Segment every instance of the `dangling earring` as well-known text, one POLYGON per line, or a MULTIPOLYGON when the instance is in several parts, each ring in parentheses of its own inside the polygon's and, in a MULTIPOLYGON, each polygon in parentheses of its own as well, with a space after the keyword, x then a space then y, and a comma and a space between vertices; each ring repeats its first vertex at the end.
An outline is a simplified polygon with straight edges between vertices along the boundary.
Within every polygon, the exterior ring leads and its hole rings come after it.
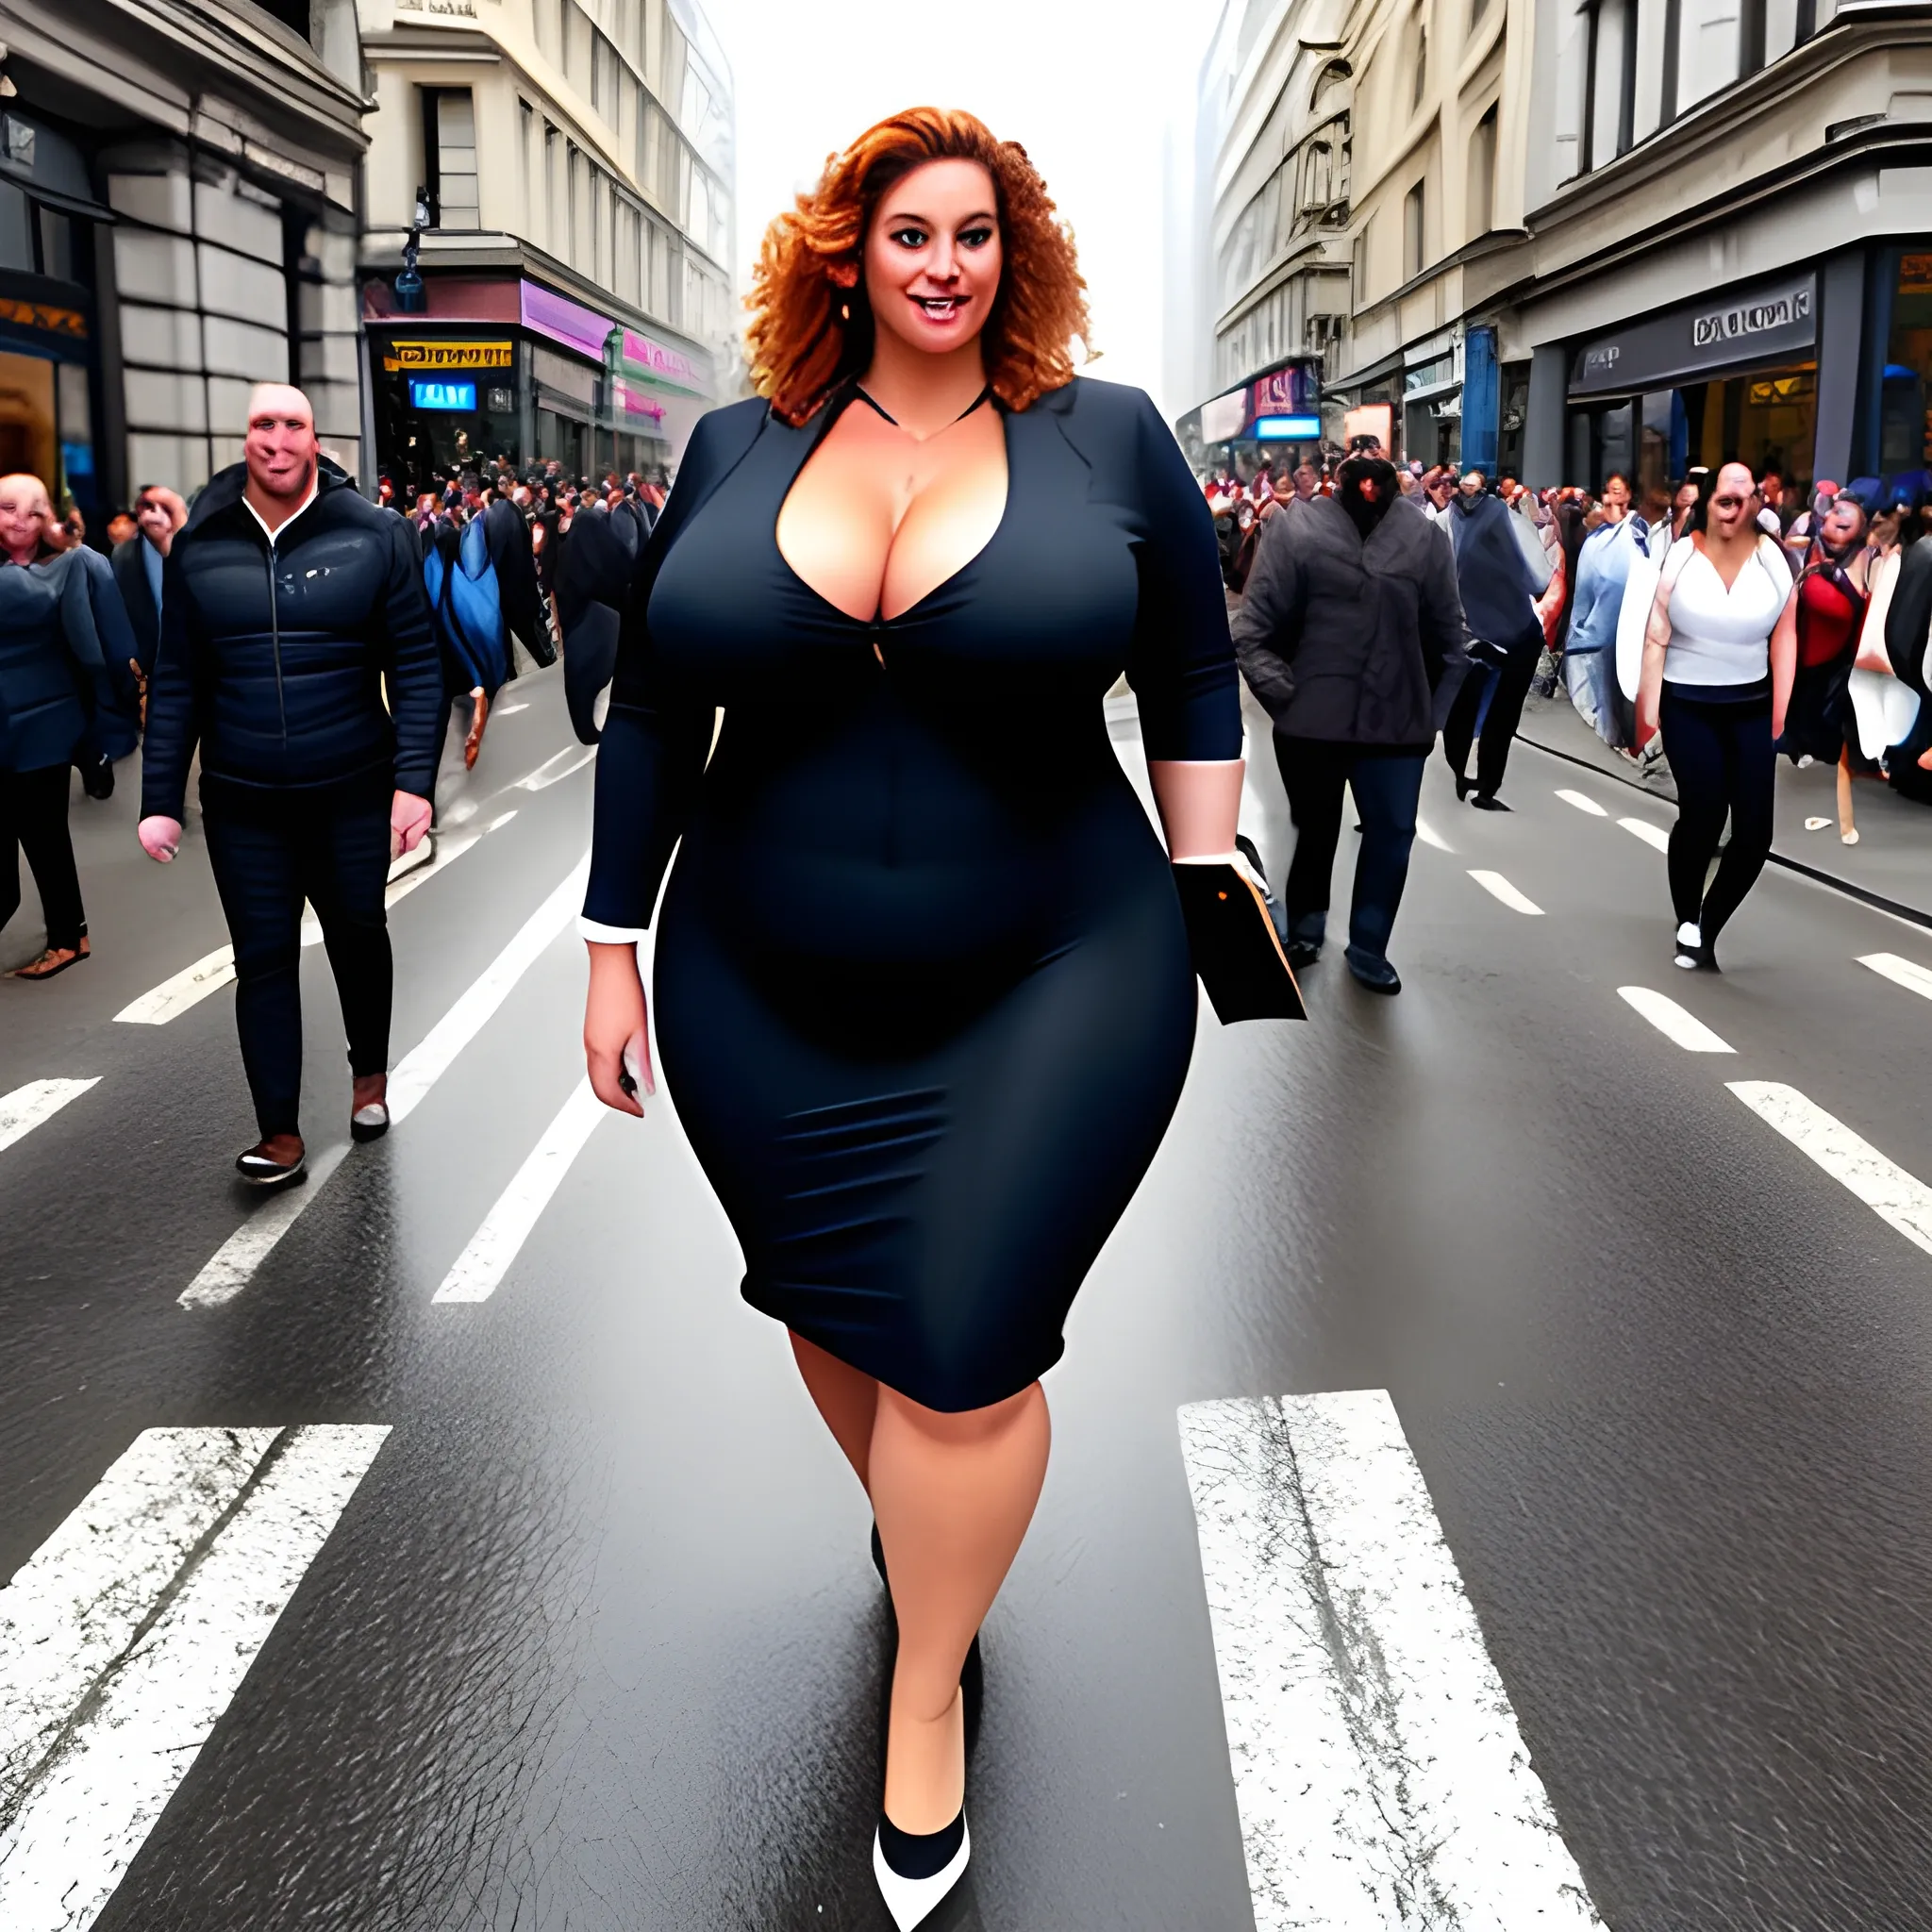
POLYGON ((850 307, 849 302, 841 302, 840 313, 841 322, 850 322, 850 307))

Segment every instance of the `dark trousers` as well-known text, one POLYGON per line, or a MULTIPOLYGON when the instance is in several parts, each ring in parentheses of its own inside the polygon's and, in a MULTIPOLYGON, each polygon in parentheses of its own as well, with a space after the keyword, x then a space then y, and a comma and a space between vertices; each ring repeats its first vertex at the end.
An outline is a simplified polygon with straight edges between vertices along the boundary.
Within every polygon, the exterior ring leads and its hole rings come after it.
POLYGON ((1442 728, 1442 749, 1458 779, 1465 773, 1472 743, 1476 741, 1477 719, 1485 691, 1493 680, 1494 693, 1481 724, 1475 789, 1480 795, 1494 796, 1503 781, 1509 750, 1543 644, 1540 630, 1529 632, 1507 644, 1507 660, 1490 676, 1473 675, 1465 676, 1442 728))
POLYGON ((1680 804, 1670 840, 1667 869, 1676 921, 1697 924, 1707 946, 1742 901, 1766 861, 1773 839, 1775 770, 1769 697, 1736 703, 1712 703, 1684 698, 1666 683, 1660 695, 1659 724, 1680 804), (1707 892, 1706 882, 1728 817, 1732 834, 1707 892))
POLYGON ((83 904, 68 824, 70 765, 64 763, 25 771, 0 770, 0 926, 7 924, 20 906, 19 854, 24 850, 41 897, 49 948, 61 951, 76 951, 86 929, 83 904))
POLYGON ((354 795, 304 803, 278 797, 234 807, 204 794, 204 822, 211 865, 233 941, 237 984, 237 1021, 244 1066, 262 1138, 298 1133, 303 1046, 299 981, 301 918, 305 897, 318 914, 340 998, 353 1075, 378 1074, 387 1071, 392 987, 392 965, 383 893, 390 861, 390 791, 385 777, 381 790, 361 787, 354 795))
POLYGON ((1350 919, 1350 947, 1376 958, 1383 958, 1406 881, 1426 752, 1372 753, 1353 744, 1292 738, 1276 731, 1274 741, 1297 836, 1294 853, 1282 891, 1290 937, 1319 943, 1324 934, 1334 859, 1341 826, 1344 789, 1352 792, 1362 825, 1350 919))

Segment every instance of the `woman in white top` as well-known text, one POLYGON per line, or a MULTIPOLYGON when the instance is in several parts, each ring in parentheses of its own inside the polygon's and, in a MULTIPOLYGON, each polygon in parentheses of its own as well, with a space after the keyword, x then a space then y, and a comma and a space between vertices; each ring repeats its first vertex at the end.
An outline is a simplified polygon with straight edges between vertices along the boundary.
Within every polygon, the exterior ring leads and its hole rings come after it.
POLYGON ((1689 535, 1673 545, 1665 560, 1646 635, 1636 708, 1636 736, 1640 747, 1660 727, 1678 791, 1679 814, 1670 841, 1668 873, 1677 928, 1675 964, 1715 969, 1715 939, 1760 873, 1771 847, 1775 768, 1773 742, 1782 734, 1796 665, 1795 608, 1791 573, 1781 549, 1757 526, 1757 491, 1747 465, 1724 463, 1689 535), (1707 892, 1704 885, 1728 817, 1732 836, 1707 892))

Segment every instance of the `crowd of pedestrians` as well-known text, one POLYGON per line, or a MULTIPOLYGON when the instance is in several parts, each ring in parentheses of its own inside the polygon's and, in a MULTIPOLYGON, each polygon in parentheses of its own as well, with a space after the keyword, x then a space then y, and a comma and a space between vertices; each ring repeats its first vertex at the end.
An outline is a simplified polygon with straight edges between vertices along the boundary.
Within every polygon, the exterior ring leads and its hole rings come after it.
POLYGON ((1507 812, 1500 789, 1525 699, 1540 675, 1563 691, 1604 742, 1645 769, 1667 758, 1680 801, 1669 863, 1677 965, 1714 969, 1716 940, 1764 865, 1772 844, 1776 760, 1836 766, 1840 836, 1855 844, 1854 780, 1882 776, 1901 794, 1932 804, 1932 477, 1818 485, 1801 499, 1779 469, 1732 462, 1640 491, 1620 473, 1600 489, 1529 490, 1512 476, 1393 462, 1368 438, 1354 451, 1304 461, 1278 477, 1265 458, 1245 477, 1223 466, 1201 480, 1216 525, 1243 673, 1271 717, 1298 842, 1284 891, 1291 958, 1312 959, 1323 942, 1344 782, 1353 791, 1362 834, 1347 960, 1358 982, 1381 991, 1400 989, 1385 950, 1406 873, 1423 760, 1439 736, 1460 801, 1507 812))
POLYGON ((352 1081, 351 1135, 364 1141, 385 1132, 391 972, 384 887, 400 870, 429 858, 439 812, 447 813, 478 758, 491 702, 520 661, 555 663, 573 600, 595 644, 594 612, 614 609, 667 491, 663 475, 570 478, 557 463, 522 471, 500 459, 397 504, 387 477, 371 502, 321 451, 307 396, 288 385, 261 384, 251 395, 242 460, 217 474, 192 499, 152 485, 105 525, 108 551, 92 547, 79 511, 58 515, 44 481, 29 475, 0 477, 0 927, 19 909, 24 852, 42 903, 46 944, 12 976, 39 983, 90 958, 92 948, 68 820, 74 771, 90 797, 112 795, 115 761, 142 748, 140 845, 156 861, 172 862, 183 840, 191 769, 197 766, 201 827, 234 949, 238 1030, 259 1137, 235 1162, 244 1182, 280 1188, 304 1177, 299 978, 303 906, 314 908, 341 999, 352 1081))

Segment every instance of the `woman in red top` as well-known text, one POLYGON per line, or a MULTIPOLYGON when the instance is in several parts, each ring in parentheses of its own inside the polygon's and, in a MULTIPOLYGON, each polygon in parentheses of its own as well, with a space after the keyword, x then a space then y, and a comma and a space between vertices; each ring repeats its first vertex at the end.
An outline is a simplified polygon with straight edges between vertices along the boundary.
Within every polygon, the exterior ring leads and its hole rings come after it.
POLYGON ((1852 810, 1849 737, 1854 728, 1847 697, 1848 682, 1870 600, 1865 546, 1866 513, 1850 494, 1837 497, 1805 553, 1798 577, 1796 611, 1798 660, 1785 732, 1777 746, 1801 768, 1824 758, 1838 765, 1837 793, 1841 838, 1848 843, 1857 841, 1852 810))

